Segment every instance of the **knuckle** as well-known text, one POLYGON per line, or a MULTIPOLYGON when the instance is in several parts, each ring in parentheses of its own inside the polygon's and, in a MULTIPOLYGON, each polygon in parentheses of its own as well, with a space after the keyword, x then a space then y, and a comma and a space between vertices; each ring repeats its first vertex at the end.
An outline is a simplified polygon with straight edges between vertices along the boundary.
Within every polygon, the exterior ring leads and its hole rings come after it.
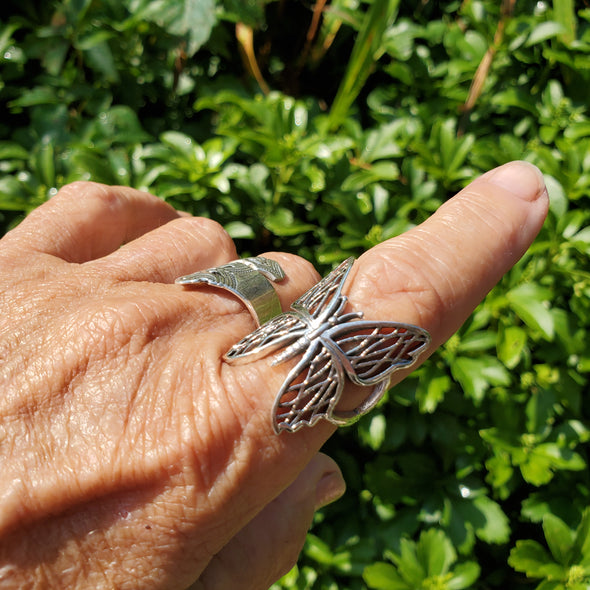
POLYGON ((95 214, 104 214, 111 217, 124 213, 125 209, 131 207, 140 207, 160 200, 159 198, 149 193, 126 187, 109 185, 88 181, 76 181, 64 185, 49 202, 58 205, 63 205, 69 208, 74 204, 82 204, 85 210, 90 210, 95 214))
POLYGON ((71 214, 77 210, 83 208, 85 212, 95 215, 104 216, 108 218, 114 218, 122 213, 124 206, 124 200, 120 194, 112 188, 106 185, 94 182, 86 181, 75 181, 62 187, 54 197, 49 201, 50 208, 47 213, 64 212, 71 214))
POLYGON ((74 199, 86 199, 94 197, 104 198, 106 201, 109 197, 113 200, 113 193, 107 190, 108 186, 95 182, 78 180, 70 183, 63 186, 51 200, 55 202, 58 201, 68 201, 74 199))
POLYGON ((193 236, 197 233, 203 245, 203 249, 212 248, 217 254, 220 259, 236 257, 236 251, 234 242, 228 233, 220 223, 211 219, 203 217, 184 217, 174 220, 175 230, 185 231, 193 236))

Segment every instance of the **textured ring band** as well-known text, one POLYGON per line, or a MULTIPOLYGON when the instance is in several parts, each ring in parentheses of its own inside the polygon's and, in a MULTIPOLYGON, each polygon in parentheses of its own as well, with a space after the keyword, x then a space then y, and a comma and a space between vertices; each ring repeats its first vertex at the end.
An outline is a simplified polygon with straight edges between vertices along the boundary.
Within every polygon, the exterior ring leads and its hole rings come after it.
POLYGON ((237 260, 221 266, 177 278, 175 283, 187 286, 204 284, 228 290, 239 298, 247 307, 259 326, 280 314, 282 310, 280 301, 270 281, 278 282, 285 278, 285 274, 281 267, 276 261, 261 257, 255 257, 237 260))

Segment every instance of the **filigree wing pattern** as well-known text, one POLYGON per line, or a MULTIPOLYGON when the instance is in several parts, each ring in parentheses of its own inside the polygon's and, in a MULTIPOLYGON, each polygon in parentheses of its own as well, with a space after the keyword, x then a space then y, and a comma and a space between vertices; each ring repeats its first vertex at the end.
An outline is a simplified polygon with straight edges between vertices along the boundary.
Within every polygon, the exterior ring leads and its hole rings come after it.
POLYGON ((292 314, 287 312, 273 318, 246 336, 232 347, 224 356, 225 360, 231 363, 249 362, 264 357, 281 348, 287 346, 298 339, 306 331, 306 326, 296 314, 292 314))
POLYGON ((277 434, 284 430, 294 432, 305 426, 312 426, 320 419, 331 415, 335 406, 341 395, 345 378, 341 366, 333 362, 332 355, 319 341, 312 346, 289 374, 277 396, 273 410, 273 428, 277 434))
POLYGON ((430 343, 430 336, 428 332, 416 326, 402 323, 390 322, 354 321, 338 325, 325 331, 322 337, 330 348, 337 346, 336 352, 351 380, 361 385, 374 385, 386 379, 397 370, 411 366, 430 343))
POLYGON ((378 395, 370 394, 374 404, 386 388, 383 384, 394 371, 412 366, 431 340, 428 332, 416 326, 391 322, 351 321, 326 329, 317 340, 313 341, 310 347, 288 376, 276 398, 273 416, 273 427, 277 433, 285 430, 293 432, 304 426, 312 426, 321 418, 331 419, 341 396, 347 374, 351 381, 363 386, 379 387, 378 395))
POLYGON ((354 261, 352 257, 342 263, 322 279, 293 303, 292 309, 301 313, 306 313, 316 318, 323 314, 330 315, 341 306, 342 301, 341 290, 354 261))

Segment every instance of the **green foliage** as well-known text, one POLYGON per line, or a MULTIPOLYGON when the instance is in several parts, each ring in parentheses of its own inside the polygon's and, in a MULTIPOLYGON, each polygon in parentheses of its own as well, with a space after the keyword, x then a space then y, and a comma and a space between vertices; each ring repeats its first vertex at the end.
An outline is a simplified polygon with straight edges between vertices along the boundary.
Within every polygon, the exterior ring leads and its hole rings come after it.
POLYGON ((530 578, 543 580, 536 588, 540 590, 584 590, 590 585, 590 509, 586 508, 583 513, 581 520, 576 529, 572 530, 563 520, 551 513, 545 515, 542 522, 543 531, 549 552, 538 542, 534 540, 519 540, 510 553, 509 564, 518 571, 523 572, 530 578))
POLYGON ((422 531, 417 542, 406 539, 401 540, 399 554, 388 552, 395 566, 384 562, 378 562, 366 567, 363 574, 363 578, 367 584, 368 588, 376 590, 412 590, 416 589, 433 590, 461 590, 470 587, 477 579, 479 575, 479 566, 474 562, 466 562, 456 565, 457 554, 452 543, 442 530, 431 529, 422 531))
POLYGON ((69 181, 83 179, 134 186, 149 191, 194 214, 213 217, 223 223, 245 255, 279 248, 301 254, 324 271, 337 262, 415 226, 478 174, 511 159, 527 159, 543 169, 552 200, 549 217, 537 241, 516 267, 503 278, 456 335, 355 427, 338 432, 325 449, 341 464, 348 484, 347 496, 318 514, 298 565, 274 589, 461 588, 580 588, 588 586, 589 402, 585 399, 590 371, 590 116, 590 9, 579 0, 502 2, 483 0, 407 3, 390 0, 333 0, 325 5, 271 0, 125 0, 62 0, 41 4, 23 0, 6 4, 0 24, 0 104, 5 114, 0 126, 0 223, 5 231, 69 181))

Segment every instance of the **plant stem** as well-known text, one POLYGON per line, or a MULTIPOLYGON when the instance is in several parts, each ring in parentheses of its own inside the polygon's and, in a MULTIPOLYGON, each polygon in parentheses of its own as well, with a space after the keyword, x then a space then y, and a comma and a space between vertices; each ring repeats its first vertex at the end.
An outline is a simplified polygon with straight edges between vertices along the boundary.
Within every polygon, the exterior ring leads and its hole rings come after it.
POLYGON ((329 114, 329 128, 334 130, 340 126, 348 115, 350 108, 360 92, 373 69, 375 63, 383 52, 382 45, 383 35, 392 22, 400 0, 374 0, 365 16, 354 45, 347 69, 339 87, 329 114))
POLYGON ((470 114, 481 94, 496 52, 502 41, 505 27, 507 21, 511 16, 514 10, 516 0, 503 0, 501 10, 501 16, 497 26, 493 41, 491 45, 487 50, 480 63, 473 78, 466 101, 461 108, 463 114, 459 123, 457 131, 457 136, 463 136, 470 114))

